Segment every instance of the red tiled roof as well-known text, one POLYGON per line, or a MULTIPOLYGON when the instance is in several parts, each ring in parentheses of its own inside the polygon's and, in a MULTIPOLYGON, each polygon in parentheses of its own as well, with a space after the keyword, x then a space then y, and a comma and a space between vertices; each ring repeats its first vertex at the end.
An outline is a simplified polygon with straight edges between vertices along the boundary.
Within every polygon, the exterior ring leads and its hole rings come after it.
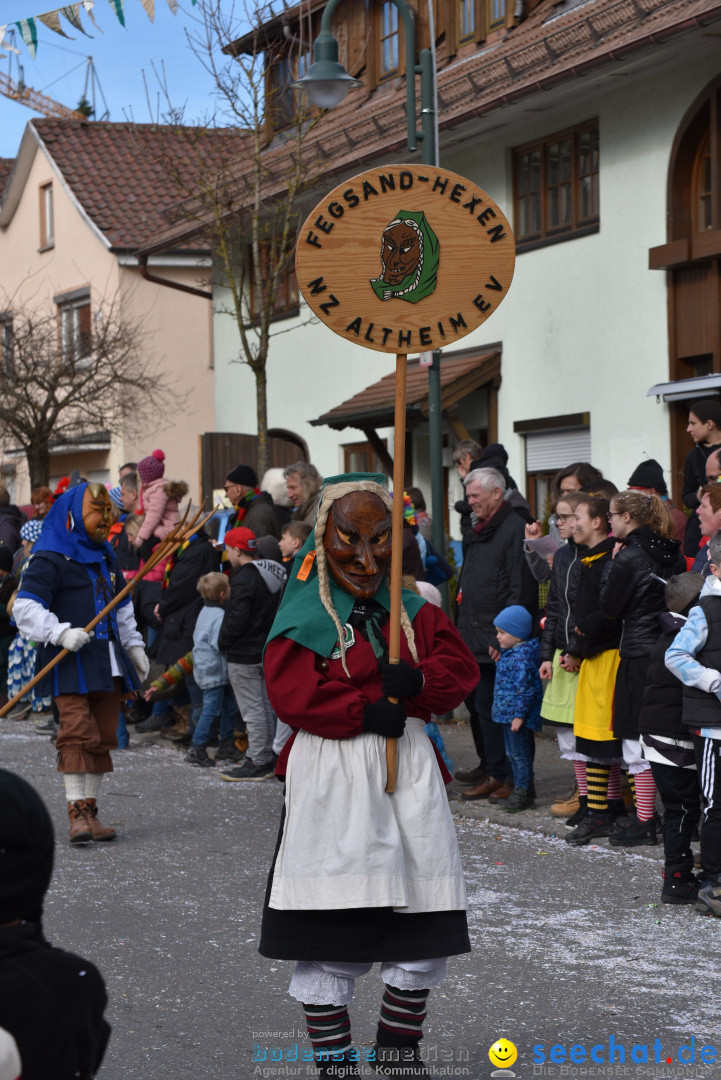
POLYGON ((1 196, 9 176, 15 163, 15 159, 4 158, 0 158, 0 198, 1 196))
MULTIPOLYGON (((133 251, 153 240, 158 234, 184 218, 183 203, 198 196, 207 177, 221 173, 243 148, 246 136, 237 130, 217 129, 199 133, 197 129, 161 125, 45 119, 34 119, 31 123, 80 204, 99 230, 105 234, 113 249, 133 251)), ((209 243, 195 239, 192 249, 208 249, 209 243)), ((2 183, 2 169, 0 165, 0 188, 2 183)))
MULTIPOLYGON (((379 380, 328 412, 310 422, 313 426, 326 425, 341 430, 346 427, 385 427, 393 425, 395 406, 395 371, 379 380)), ((483 352, 472 351, 456 356, 451 355, 441 360, 441 394, 443 407, 450 405, 480 386, 496 379, 500 373, 500 353, 494 350, 483 352)), ((416 360, 408 362, 406 398, 409 427, 422 421, 428 414, 428 368, 416 360)))
MULTIPOLYGON (((588 0, 583 4, 542 1, 519 26, 493 42, 447 60, 444 40, 439 41, 438 58, 439 121, 441 132, 564 82, 569 82, 603 65, 619 67, 626 58, 661 45, 692 30, 721 20, 721 0, 588 0)), ((394 155, 398 161, 406 154, 405 78, 382 82, 372 94, 351 93, 344 103, 323 115, 306 141, 308 159, 323 161, 324 179, 358 172, 383 156, 394 155)), ((270 177, 263 193, 266 198, 283 190, 284 178, 290 167, 289 151, 281 139, 271 145, 264 156, 270 177)), ((236 187, 240 201, 247 197, 246 169, 241 164, 236 171, 236 187)), ((157 244, 168 242, 185 230, 168 228, 156 237, 157 244)))

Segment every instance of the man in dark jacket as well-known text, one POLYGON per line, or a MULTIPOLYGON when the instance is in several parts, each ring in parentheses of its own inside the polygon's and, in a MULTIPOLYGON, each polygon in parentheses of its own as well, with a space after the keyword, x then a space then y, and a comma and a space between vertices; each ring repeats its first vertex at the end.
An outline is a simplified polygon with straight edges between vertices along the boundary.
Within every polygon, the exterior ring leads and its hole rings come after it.
POLYGON ((248 747, 246 761, 241 766, 220 774, 224 779, 234 781, 260 781, 274 774, 276 761, 273 749, 275 717, 266 692, 262 661, 263 649, 277 610, 286 576, 283 565, 275 560, 257 558, 257 538, 248 528, 240 527, 226 533, 224 542, 229 561, 234 570, 231 580, 231 589, 218 639, 219 651, 227 657, 229 679, 248 733, 248 747))
POLYGON ((252 531, 256 537, 270 535, 280 540, 280 527, 270 497, 258 488, 258 478, 251 466, 240 464, 227 475, 224 486, 226 495, 236 507, 236 513, 229 523, 230 530, 240 526, 252 531))
POLYGON ((51 945, 44 937, 42 922, 42 902, 51 880, 54 849, 54 833, 49 813, 34 788, 19 776, 0 768, 0 1028, 12 1033, 20 1053, 23 1080, 43 1080, 73 1078, 88 1080, 99 1070, 111 1032, 103 1014, 108 1002, 104 982, 96 967, 84 958, 51 945))
POLYGON ((9 493, 4 486, 0 484, 0 544, 10 550, 13 555, 21 545, 20 530, 23 523, 23 516, 17 506, 11 503, 9 493))
MULTIPOLYGON (((204 574, 219 570, 219 556, 205 531, 193 535, 167 563, 159 602, 155 604, 153 614, 160 626, 157 639, 151 647, 151 657, 164 667, 174 664, 193 649, 193 634, 196 622, 204 602, 197 590, 197 582, 204 574)), ((143 734, 160 730, 166 722, 170 708, 170 701, 156 701, 150 716, 136 726, 135 731, 143 734)))
POLYGON ((479 664, 480 678, 476 694, 478 730, 474 731, 474 741, 480 757, 483 748, 488 777, 462 794, 465 799, 485 798, 495 793, 501 798, 510 793, 510 770, 506 759, 502 728, 491 720, 496 661, 499 655, 494 627, 495 616, 507 606, 522 605, 535 617, 537 612, 537 587, 523 555, 524 523, 505 498, 506 486, 503 476, 496 469, 482 468, 471 471, 465 480, 466 495, 476 520, 470 535, 460 578, 458 630, 479 664))

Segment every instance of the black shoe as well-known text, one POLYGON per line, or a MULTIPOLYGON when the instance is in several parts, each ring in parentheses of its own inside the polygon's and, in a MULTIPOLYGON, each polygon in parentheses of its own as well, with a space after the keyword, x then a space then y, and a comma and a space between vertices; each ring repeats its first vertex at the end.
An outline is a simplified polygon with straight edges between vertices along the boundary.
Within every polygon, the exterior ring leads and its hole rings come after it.
POLYGON ((257 765, 250 759, 246 757, 244 763, 238 767, 221 772, 221 778, 227 781, 235 782, 240 781, 263 781, 268 777, 273 775, 274 767, 269 763, 265 765, 257 765))
POLYGON ((192 743, 193 734, 188 732, 172 740, 176 746, 190 746, 192 743))
POLYGON ((705 915, 714 915, 721 918, 721 883, 717 875, 712 878, 700 883, 697 899, 695 905, 695 910, 705 915))
POLYGON ((52 718, 45 722, 37 721, 34 726, 34 733, 41 735, 47 735, 51 734, 56 730, 52 718))
POLYGON ((235 740, 232 736, 230 739, 223 740, 220 744, 216 752, 215 757, 215 762, 229 762, 236 765, 245 759, 245 754, 238 750, 235 744, 235 740))
POLYGON ((631 847, 649 845, 658 845, 655 820, 645 821, 640 821, 634 812, 625 817, 616 819, 613 831, 609 837, 609 844, 614 847, 631 847))
POLYGON ((565 820, 565 828, 571 830, 576 829, 581 823, 587 815, 588 811, 587 806, 587 796, 579 796, 579 807, 577 811, 565 820))
POLYGON ((375 1059, 369 1062, 379 1075, 394 1078, 403 1078, 403 1080, 422 1080, 429 1076, 421 1058, 418 1047, 410 1048, 402 1048, 375 1046, 375 1059))
POLYGON ((161 715, 157 716, 150 716, 141 722, 136 724, 135 729, 136 733, 155 733, 159 732, 166 722, 166 717, 161 715))
POLYGON ((609 813, 605 812, 588 812, 580 824, 566 839, 567 843, 574 846, 582 846, 597 838, 609 836, 613 830, 614 826, 613 820, 609 813))
POLYGON ((664 881, 661 896, 661 902, 669 904, 694 904, 697 900, 700 883, 689 869, 676 869, 666 866, 662 872, 664 881))
POLYGON ((185 756, 185 761, 192 765, 203 767, 214 767, 215 763, 208 755, 205 747, 199 746, 191 745, 185 756))
POLYGON ((500 805, 503 810, 508 813, 516 813, 535 808, 535 802, 529 791, 519 788, 515 788, 509 797, 502 801, 500 805))
POLYGON ((459 769, 455 770, 454 775, 455 780, 462 784, 477 785, 487 779, 488 774, 484 766, 480 764, 472 769, 459 769))

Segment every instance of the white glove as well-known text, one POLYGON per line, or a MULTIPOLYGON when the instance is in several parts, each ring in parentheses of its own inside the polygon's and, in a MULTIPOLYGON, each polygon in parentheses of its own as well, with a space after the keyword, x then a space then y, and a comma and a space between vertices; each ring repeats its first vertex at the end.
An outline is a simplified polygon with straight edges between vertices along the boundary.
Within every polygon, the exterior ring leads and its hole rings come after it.
POLYGON ((150 664, 143 647, 138 645, 128 647, 127 651, 132 661, 141 684, 144 682, 149 672, 150 664))
POLYGON ((81 628, 68 628, 57 638, 57 644, 66 649, 72 652, 76 652, 91 640, 91 635, 81 628))

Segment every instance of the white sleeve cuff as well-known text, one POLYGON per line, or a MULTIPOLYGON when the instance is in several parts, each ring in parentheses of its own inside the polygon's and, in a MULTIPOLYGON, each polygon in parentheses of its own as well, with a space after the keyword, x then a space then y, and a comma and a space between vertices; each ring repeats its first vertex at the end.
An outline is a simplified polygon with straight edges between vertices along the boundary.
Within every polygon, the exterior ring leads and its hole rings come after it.
POLYGON ((68 622, 60 623, 55 615, 41 604, 26 597, 18 597, 15 601, 13 607, 13 617, 22 636, 29 640, 56 645, 58 639, 64 631, 73 625, 68 622))

